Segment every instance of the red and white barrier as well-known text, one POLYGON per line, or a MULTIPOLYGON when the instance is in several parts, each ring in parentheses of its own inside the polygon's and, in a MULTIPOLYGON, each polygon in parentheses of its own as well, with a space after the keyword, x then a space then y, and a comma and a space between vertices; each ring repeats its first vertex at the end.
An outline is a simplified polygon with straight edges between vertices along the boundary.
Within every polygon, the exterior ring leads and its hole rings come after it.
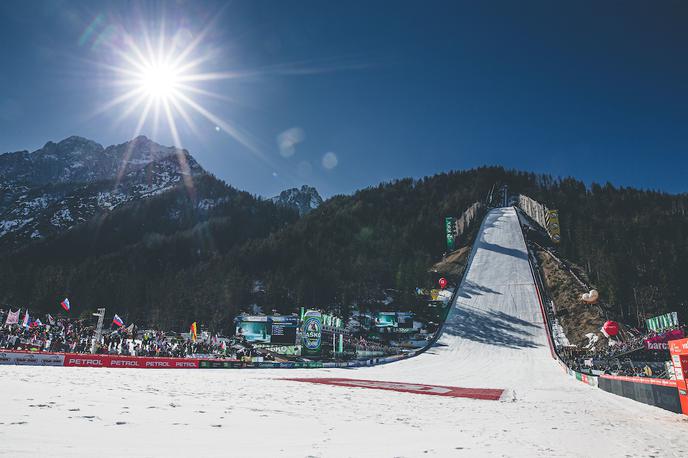
POLYGON ((153 357, 119 356, 113 355, 95 355, 73 354, 65 354, 64 359, 64 366, 69 367, 97 367, 120 368, 168 369, 178 369, 199 368, 199 359, 179 358, 153 357))

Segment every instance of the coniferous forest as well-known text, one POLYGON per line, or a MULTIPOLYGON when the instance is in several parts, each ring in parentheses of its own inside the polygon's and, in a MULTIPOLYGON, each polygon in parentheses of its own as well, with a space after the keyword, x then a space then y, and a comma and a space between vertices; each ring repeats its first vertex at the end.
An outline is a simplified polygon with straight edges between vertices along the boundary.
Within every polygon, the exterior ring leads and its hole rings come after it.
MULTIPOLYGON (((484 200, 493 185, 507 184, 511 193, 523 193, 559 211, 562 240, 557 249, 562 256, 582 266, 601 293, 614 318, 634 324, 639 314, 652 315, 675 310, 685 321, 688 302, 688 196, 594 184, 590 186, 571 178, 562 179, 488 166, 472 170, 444 173, 418 180, 402 179, 327 199, 319 208, 301 217, 296 212, 232 188, 209 174, 194 177, 192 187, 181 185, 171 191, 99 214, 66 233, 0 253, 0 304, 42 313, 59 311, 59 302, 67 295, 73 305, 73 314, 86 314, 101 306, 133 323, 183 331, 195 320, 214 330, 229 332, 234 316, 256 304, 266 312, 290 313, 303 306, 333 309, 345 316, 353 307, 415 309, 423 306, 414 293, 416 287, 431 287, 436 280, 428 270, 445 253, 444 216, 457 216, 475 201, 484 200), (394 301, 383 307, 384 299, 394 301)), ((459 241, 458 246, 470 244, 469 238, 459 241)))

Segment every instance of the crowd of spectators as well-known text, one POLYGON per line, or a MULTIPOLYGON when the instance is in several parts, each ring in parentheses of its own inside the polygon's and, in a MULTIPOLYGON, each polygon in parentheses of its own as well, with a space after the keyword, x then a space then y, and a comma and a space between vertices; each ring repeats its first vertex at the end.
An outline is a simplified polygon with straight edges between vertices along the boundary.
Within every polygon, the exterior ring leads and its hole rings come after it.
POLYGON ((571 368, 580 372, 598 375, 602 373, 606 374, 643 377, 666 378, 670 376, 666 369, 665 362, 670 360, 670 355, 668 349, 646 349, 645 341, 670 331, 681 329, 685 335, 686 327, 672 327, 661 330, 661 332, 649 331, 642 333, 636 330, 624 333, 623 338, 615 338, 612 345, 607 345, 601 348, 593 345, 585 351, 561 352, 562 356, 571 368))
POLYGON ((95 326, 87 320, 60 317, 54 318, 49 315, 45 317, 45 321, 33 320, 29 323, 5 324, 9 311, 0 309, 0 349, 82 353, 89 353, 138 356, 241 358, 261 356, 271 359, 269 354, 264 355, 241 338, 227 338, 215 336, 200 337, 196 340, 177 334, 151 330, 139 330, 134 326, 104 329, 99 339, 95 342, 96 333, 95 326))
POLYGON ((379 342, 368 341, 363 335, 358 337, 350 335, 345 335, 344 340, 344 344, 345 348, 350 348, 357 352, 377 352, 381 354, 388 355, 399 354, 403 352, 403 350, 397 347, 393 347, 379 342))
MULTIPOLYGON (((46 316, 44 320, 30 320, 26 323, 20 318, 18 323, 5 324, 10 310, 0 309, 0 349, 79 353, 91 353, 130 356, 163 357, 182 357, 224 358, 244 360, 259 357, 266 361, 275 360, 275 354, 265 349, 254 347, 240 335, 231 338, 203 335, 194 340, 188 335, 169 333, 157 330, 142 330, 133 325, 122 327, 113 326, 104 328, 96 343, 95 320, 46 316)), ((379 342, 369 341, 363 336, 357 337, 347 333, 344 337, 344 346, 351 350, 350 357, 363 354, 377 353, 387 355, 402 353, 402 349, 379 342)))

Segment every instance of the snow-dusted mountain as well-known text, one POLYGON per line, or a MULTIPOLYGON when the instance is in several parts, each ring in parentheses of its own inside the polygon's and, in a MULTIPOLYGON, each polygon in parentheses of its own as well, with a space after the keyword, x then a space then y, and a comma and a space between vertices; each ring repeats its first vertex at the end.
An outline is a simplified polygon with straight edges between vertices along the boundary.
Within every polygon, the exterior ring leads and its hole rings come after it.
POLYGON ((314 187, 304 185, 300 188, 293 188, 282 191, 279 196, 276 196, 271 199, 275 204, 295 209, 299 212, 300 215, 304 215, 318 207, 324 202, 322 198, 314 187))
POLYGON ((186 150, 162 146, 142 136, 125 143, 105 148, 96 142, 81 137, 73 136, 57 143, 49 142, 43 147, 33 152, 22 151, 0 155, 0 249, 15 246, 31 240, 61 233, 78 224, 87 221, 101 211, 107 212, 124 203, 162 193, 182 183, 185 177, 191 177, 206 173, 186 150))

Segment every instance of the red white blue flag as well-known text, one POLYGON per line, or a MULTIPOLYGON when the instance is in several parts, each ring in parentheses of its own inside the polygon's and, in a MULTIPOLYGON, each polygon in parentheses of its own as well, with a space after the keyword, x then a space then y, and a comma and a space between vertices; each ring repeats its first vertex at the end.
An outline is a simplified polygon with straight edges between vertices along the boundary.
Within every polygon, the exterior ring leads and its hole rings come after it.
POLYGON ((28 328, 30 324, 30 318, 28 310, 28 308, 25 312, 24 318, 23 318, 22 322, 22 326, 28 328))
POLYGON ((124 325, 124 323, 122 319, 116 314, 115 313, 113 320, 113 324, 117 325, 119 327, 123 327, 124 325))
POLYGON ((70 309, 70 303, 68 299, 69 298, 65 298, 61 303, 61 305, 65 311, 69 311, 70 309))

